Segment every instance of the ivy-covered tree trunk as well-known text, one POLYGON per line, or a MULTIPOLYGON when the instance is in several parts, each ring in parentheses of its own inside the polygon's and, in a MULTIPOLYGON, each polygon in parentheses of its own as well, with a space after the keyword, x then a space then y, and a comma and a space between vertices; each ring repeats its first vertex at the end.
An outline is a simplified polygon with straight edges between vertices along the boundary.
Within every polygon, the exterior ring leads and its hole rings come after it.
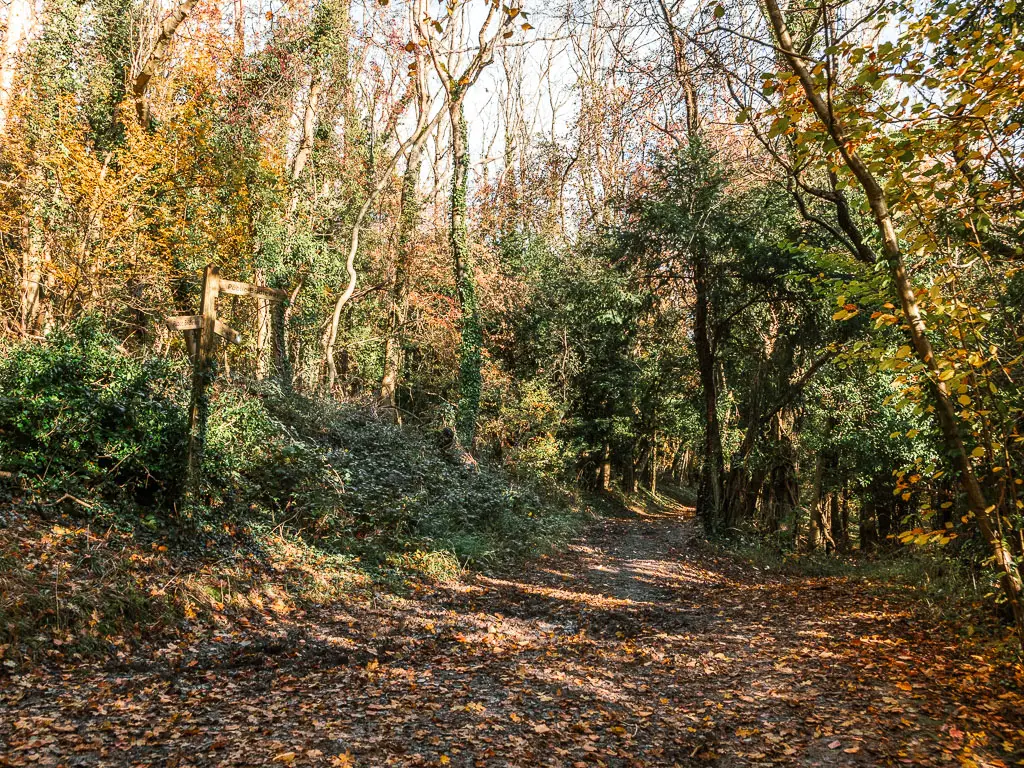
POLYGON ((467 223, 467 201, 469 166, 468 131, 461 98, 452 98, 449 112, 452 130, 453 174, 450 203, 451 212, 450 231, 450 243, 452 251, 456 292, 462 319, 459 378, 459 398, 456 417, 456 430, 458 438, 464 447, 470 450, 474 438, 482 388, 481 364, 483 339, 472 260, 469 249, 467 223))
POLYGON ((43 296, 43 284, 42 261, 30 221, 26 220, 23 227, 22 284, 20 299, 20 316, 22 333, 26 336, 36 335, 39 331, 39 326, 43 296))
POLYGON ((401 421, 396 402, 396 394, 403 362, 403 331, 408 314, 409 275, 416 229, 419 221, 420 205, 417 189, 421 166, 421 149, 415 145, 410 151, 403 179, 400 207, 397 250, 391 288, 391 303, 387 322, 380 399, 382 405, 391 409, 396 423, 401 421))

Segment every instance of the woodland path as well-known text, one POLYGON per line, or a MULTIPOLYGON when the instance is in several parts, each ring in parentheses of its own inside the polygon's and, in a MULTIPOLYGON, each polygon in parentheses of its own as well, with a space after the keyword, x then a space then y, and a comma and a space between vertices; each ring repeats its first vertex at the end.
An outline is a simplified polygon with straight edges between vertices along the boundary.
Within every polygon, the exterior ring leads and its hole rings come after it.
POLYGON ((712 553, 698 542, 687 509, 671 505, 598 520, 567 553, 540 559, 515 574, 472 576, 466 584, 425 589, 403 598, 369 598, 298 617, 278 635, 257 632, 246 640, 212 643, 129 665, 42 671, 0 682, 0 765, 106 765, 565 766, 914 765, 1014 765, 1024 758, 1024 712, 1018 691, 1003 687, 1014 668, 989 666, 954 629, 907 609, 914 601, 860 582, 775 576, 712 553))

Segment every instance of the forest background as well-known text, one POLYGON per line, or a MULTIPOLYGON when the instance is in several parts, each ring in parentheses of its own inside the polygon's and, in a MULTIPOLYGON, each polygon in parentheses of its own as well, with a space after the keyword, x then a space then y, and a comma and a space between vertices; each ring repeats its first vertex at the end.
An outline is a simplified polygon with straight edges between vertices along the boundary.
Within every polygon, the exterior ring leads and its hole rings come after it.
POLYGON ((822 568, 854 552, 913 560, 915 577, 967 590, 1024 634, 1022 498, 1024 307, 1024 47, 1016 2, 725 2, 572 2, 542 8, 480 0, 286 3, 137 0, 11 0, 0 13, 0 471, 11 506, 5 638, 27 638, 39 623, 92 632, 99 615, 72 593, 67 610, 29 565, 38 547, 60 549, 67 575, 87 567, 72 553, 99 534, 155 558, 246 542, 319 571, 369 558, 387 568, 440 572, 557 542, 574 526, 573 493, 685 489, 708 536, 730 538, 776 558, 809 555, 822 568), (191 365, 197 334, 169 330, 164 319, 199 311, 204 267, 213 264, 224 278, 282 290, 287 301, 222 296, 217 312, 243 342, 219 345, 199 488, 184 488, 191 365), (32 527, 62 513, 60 528, 32 527))

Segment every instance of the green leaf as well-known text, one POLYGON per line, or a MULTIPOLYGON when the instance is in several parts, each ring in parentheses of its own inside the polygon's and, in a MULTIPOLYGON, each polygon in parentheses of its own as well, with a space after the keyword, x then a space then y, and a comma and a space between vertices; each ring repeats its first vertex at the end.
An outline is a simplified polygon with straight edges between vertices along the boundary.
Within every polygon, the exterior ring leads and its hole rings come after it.
POLYGON ((767 135, 769 139, 777 137, 783 134, 787 130, 790 125, 790 121, 788 117, 780 117, 774 121, 767 135))

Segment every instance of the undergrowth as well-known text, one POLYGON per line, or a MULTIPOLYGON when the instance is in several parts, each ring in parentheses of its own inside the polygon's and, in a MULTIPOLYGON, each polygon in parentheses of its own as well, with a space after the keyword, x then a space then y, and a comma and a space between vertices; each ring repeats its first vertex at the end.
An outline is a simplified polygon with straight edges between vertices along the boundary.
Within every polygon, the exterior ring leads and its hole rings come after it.
POLYGON ((574 530, 578 516, 569 500, 487 464, 473 471, 443 449, 430 432, 386 424, 365 408, 292 394, 270 383, 220 382, 213 395, 199 505, 180 511, 186 434, 187 366, 157 359, 138 360, 123 352, 93 319, 41 342, 14 347, 0 354, 0 543, 0 650, 7 660, 47 653, 117 652, 119 644, 162 636, 197 626, 215 627, 233 615, 248 622, 266 620, 301 605, 332 600, 351 588, 400 587, 411 579, 442 581, 456 578, 469 565, 512 561, 558 545, 574 530))
POLYGON ((799 552, 752 537, 740 536, 717 541, 712 546, 744 561, 760 572, 807 578, 856 580, 886 596, 897 592, 934 616, 955 623, 967 634, 972 634, 983 626, 997 635, 998 622, 992 612, 992 601, 999 597, 997 586, 987 580, 992 576, 987 570, 972 564, 970 558, 952 558, 926 548, 893 544, 871 553, 855 550, 845 553, 799 552))

